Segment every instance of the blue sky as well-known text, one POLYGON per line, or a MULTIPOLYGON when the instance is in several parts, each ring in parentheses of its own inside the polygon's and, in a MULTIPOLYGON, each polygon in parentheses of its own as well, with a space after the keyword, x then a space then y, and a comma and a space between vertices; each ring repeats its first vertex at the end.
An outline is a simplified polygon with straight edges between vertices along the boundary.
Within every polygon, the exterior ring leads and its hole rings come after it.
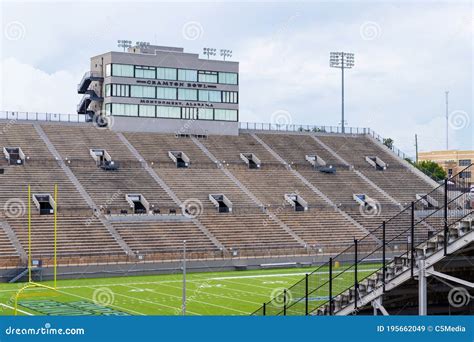
POLYGON ((220 2, 214 3, 192 2, 111 2, 76 1, 32 2, 5 1, 0 5, 2 30, 0 65, 1 69, 0 110, 73 112, 80 97, 75 92, 77 82, 88 68, 90 56, 116 49, 117 38, 149 42, 154 44, 184 47, 185 51, 200 53, 203 47, 227 48, 233 50, 232 60, 240 61, 240 116, 242 121, 271 122, 281 113, 286 113, 284 119, 296 124, 337 125, 340 121, 340 71, 328 67, 329 52, 342 50, 355 53, 356 67, 346 73, 346 119, 349 126, 370 127, 384 136, 392 137, 400 148, 410 154, 414 152, 414 133, 419 135, 420 150, 444 149, 445 106, 444 91, 450 90, 450 148, 473 149, 473 92, 472 45, 473 15, 470 2, 346 1, 318 2, 220 2))

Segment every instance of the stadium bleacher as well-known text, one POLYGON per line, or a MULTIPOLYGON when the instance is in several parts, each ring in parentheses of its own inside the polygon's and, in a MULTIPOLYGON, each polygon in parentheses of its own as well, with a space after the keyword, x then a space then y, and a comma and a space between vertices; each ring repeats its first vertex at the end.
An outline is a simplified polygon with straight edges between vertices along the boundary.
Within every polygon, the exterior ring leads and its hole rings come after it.
MULTIPOLYGON (((1 160, 0 207, 2 220, 8 222, 22 245, 26 246, 26 211, 13 218, 6 212, 5 203, 11 198, 19 198, 26 202, 26 187, 31 184, 33 192, 53 194, 53 184, 58 184, 59 246, 60 261, 83 263, 103 261, 105 255, 114 255, 117 260, 129 260, 129 256, 101 220, 95 219, 91 205, 80 191, 84 189, 98 208, 102 208, 103 220, 109 220, 111 215, 132 215, 126 194, 141 194, 150 205, 148 215, 183 215, 177 204, 190 200, 197 201, 202 208, 194 220, 135 220, 109 221, 129 249, 146 256, 147 260, 175 259, 182 241, 186 239, 190 250, 197 259, 235 253, 242 256, 283 255, 287 253, 311 253, 315 247, 327 253, 335 252, 378 226, 400 211, 400 206, 415 200, 417 195, 429 192, 435 186, 410 170, 375 141, 363 135, 242 131, 239 136, 216 136, 192 137, 184 135, 145 133, 124 133, 122 137, 110 130, 83 124, 40 123, 40 127, 46 136, 42 138, 34 124, 26 122, 7 126, 1 122, 0 147, 20 147, 26 156, 24 165, 8 165, 5 160, 1 160), (118 164, 118 169, 110 172, 98 167, 90 154, 90 149, 104 149, 118 164), (362 194, 376 201, 381 212, 367 214, 354 198, 354 194, 362 194), (233 204, 230 212, 220 213, 209 198, 209 194, 222 194, 233 204), (307 161, 307 155, 316 155, 337 170, 334 174, 321 172, 307 161), (307 210, 295 211, 284 197, 289 194, 298 194, 307 204, 307 210), (178 168, 169 155, 169 151, 182 152, 190 159, 189 167, 178 168), (262 164, 251 170, 241 157, 241 153, 252 153, 262 164), (365 160, 367 156, 376 156, 388 165, 387 170, 377 170, 365 160), (127 145, 127 141, 144 160, 140 162, 127 145), (160 185, 150 173, 154 172, 164 183, 160 185), (52 150, 56 151, 63 160, 56 160, 52 150), (226 250, 218 247, 212 238, 216 239, 226 250), (144 168, 146 161, 153 171, 144 168), (203 232, 203 228, 211 234, 211 238, 203 232)), ((50 216, 43 216, 33 209, 34 254, 50 259, 52 226, 50 216)), ((18 258, 18 254, 6 234, 0 230, 0 262, 6 262, 7 258, 18 258)), ((395 226, 390 236, 397 234, 395 226)), ((427 223, 426 234, 431 229, 427 223)))

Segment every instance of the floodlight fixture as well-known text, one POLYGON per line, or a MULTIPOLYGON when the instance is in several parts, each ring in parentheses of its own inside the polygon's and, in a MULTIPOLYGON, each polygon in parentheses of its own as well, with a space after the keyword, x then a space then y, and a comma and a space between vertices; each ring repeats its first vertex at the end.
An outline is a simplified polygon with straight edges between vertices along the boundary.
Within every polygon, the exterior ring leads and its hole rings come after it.
POLYGON ((207 57, 209 60, 210 56, 215 56, 216 54, 217 49, 213 48, 209 48, 205 47, 203 49, 203 54, 208 56, 207 57))

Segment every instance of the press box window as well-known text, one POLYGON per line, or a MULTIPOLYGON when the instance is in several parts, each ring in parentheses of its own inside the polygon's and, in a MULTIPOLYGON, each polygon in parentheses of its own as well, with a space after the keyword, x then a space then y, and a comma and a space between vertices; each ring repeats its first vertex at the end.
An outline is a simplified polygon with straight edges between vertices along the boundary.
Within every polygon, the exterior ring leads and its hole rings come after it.
POLYGON ((238 73, 219 72, 219 83, 222 84, 237 84, 238 79, 237 74, 238 73))
POLYGON ((171 99, 176 100, 177 96, 177 93, 176 88, 170 88, 158 87, 156 88, 157 92, 157 98, 160 99, 171 99))
POLYGON ((223 91, 222 94, 222 102, 227 103, 238 103, 238 97, 237 92, 229 91, 223 91))
POLYGON ((143 86, 136 86, 132 85, 131 88, 131 97, 146 98, 156 98, 155 91, 155 87, 143 86))
POLYGON ((203 108, 199 108, 198 111, 198 119, 205 120, 213 120, 214 118, 214 116, 213 109, 203 108))
POLYGON ((200 90, 199 91, 199 101, 214 102, 221 102, 221 93, 220 91, 200 90))
POLYGON ((198 80, 199 82, 208 83, 217 83, 218 81, 218 74, 217 72, 207 71, 199 71, 198 74, 198 80))
POLYGON ((139 108, 139 116, 142 117, 155 117, 156 115, 156 110, 155 106, 151 105, 140 105, 139 108))
POLYGON ((158 67, 156 70, 156 77, 157 79, 168 80, 176 80, 177 78, 177 69, 173 68, 168 68, 158 67))
POLYGON ((107 77, 111 76, 111 64, 107 64, 105 68, 105 76, 107 77))
POLYGON ((157 117, 168 118, 181 118, 181 111, 180 107, 173 107, 161 106, 157 106, 156 109, 157 117))
POLYGON ((237 110, 217 109, 215 109, 214 112, 214 118, 215 120, 226 121, 237 121, 237 110))
POLYGON ((471 159, 463 159, 459 160, 459 166, 469 166, 471 163, 471 159))
POLYGON ((112 89, 111 96, 120 97, 128 97, 130 96, 129 87, 128 85, 114 84, 112 84, 112 89))
POLYGON ((156 70, 154 67, 140 66, 135 66, 135 77, 138 78, 150 78, 154 79, 156 76, 156 70))
POLYGON ((191 89, 183 89, 179 88, 178 91, 178 99, 181 100, 186 100, 197 101, 197 90, 191 89))
POLYGON ((183 81, 187 81, 196 82, 197 80, 197 72, 196 70, 184 69, 178 69, 178 80, 183 81))
POLYGON ((129 77, 134 77, 134 66, 132 65, 118 64, 112 64, 112 76, 129 77))
POLYGON ((191 120, 197 119, 198 112, 198 108, 182 107, 182 119, 193 119, 191 120))
POLYGON ((127 116, 138 116, 138 105, 126 104, 121 104, 113 103, 115 104, 111 104, 112 108, 112 114, 114 115, 127 116))

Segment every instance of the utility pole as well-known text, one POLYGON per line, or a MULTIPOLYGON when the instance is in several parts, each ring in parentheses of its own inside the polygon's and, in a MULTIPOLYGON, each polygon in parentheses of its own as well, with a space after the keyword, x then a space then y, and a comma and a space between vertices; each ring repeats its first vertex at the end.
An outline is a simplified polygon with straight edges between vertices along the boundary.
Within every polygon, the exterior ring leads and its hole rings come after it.
POLYGON ((446 112, 446 146, 446 150, 449 150, 449 142, 448 138, 449 126, 449 118, 448 103, 449 91, 445 91, 446 112))
POLYGON ((183 256, 182 265, 183 283, 182 302, 182 315, 185 316, 186 314, 186 240, 183 240, 183 256))
POLYGON ((416 163, 418 163, 418 145, 417 134, 415 134, 415 141, 416 157, 416 163))

